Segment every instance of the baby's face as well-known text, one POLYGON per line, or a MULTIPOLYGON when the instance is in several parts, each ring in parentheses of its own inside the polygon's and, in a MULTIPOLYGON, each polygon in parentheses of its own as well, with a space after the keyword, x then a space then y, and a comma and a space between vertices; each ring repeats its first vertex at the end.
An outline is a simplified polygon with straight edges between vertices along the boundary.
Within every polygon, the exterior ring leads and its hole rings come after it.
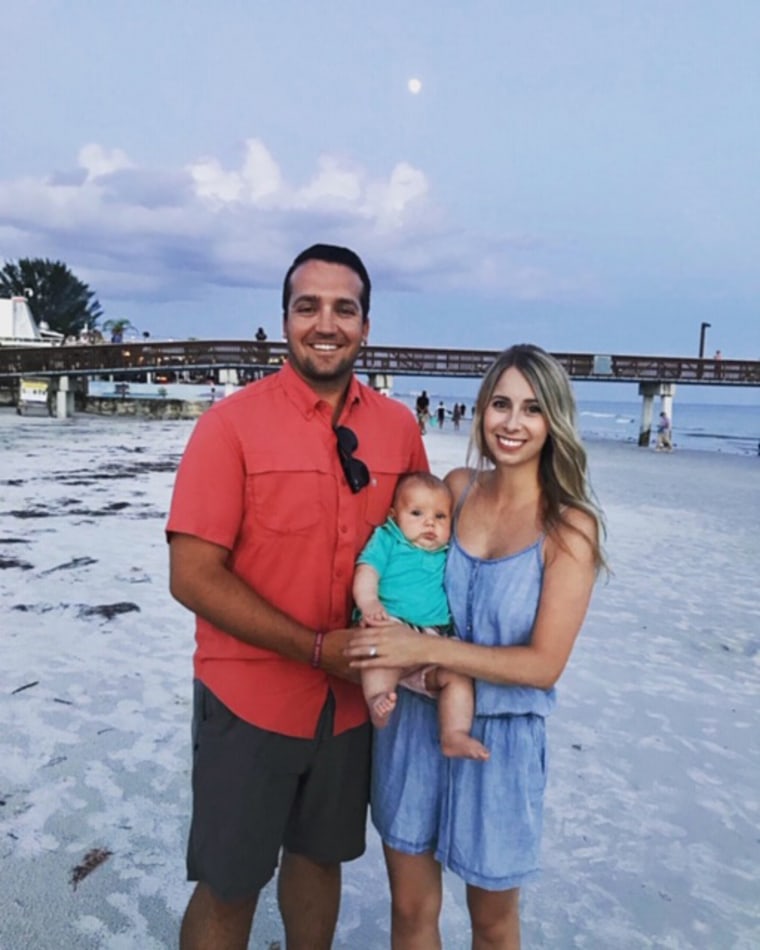
POLYGON ((445 489, 432 489, 422 484, 412 482, 403 488, 391 513, 397 525, 407 539, 414 545, 429 551, 437 550, 449 542, 451 530, 451 497, 445 489))

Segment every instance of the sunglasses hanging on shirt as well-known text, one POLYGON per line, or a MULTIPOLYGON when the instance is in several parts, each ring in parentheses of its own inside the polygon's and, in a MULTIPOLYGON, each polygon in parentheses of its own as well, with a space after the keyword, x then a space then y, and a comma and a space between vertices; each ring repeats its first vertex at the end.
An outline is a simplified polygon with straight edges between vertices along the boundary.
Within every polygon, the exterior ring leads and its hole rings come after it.
POLYGON ((365 463, 353 456, 359 445, 357 435, 349 428, 345 426, 339 426, 334 429, 336 436, 338 454, 343 472, 350 488, 353 493, 358 493, 370 483, 370 473, 365 463))

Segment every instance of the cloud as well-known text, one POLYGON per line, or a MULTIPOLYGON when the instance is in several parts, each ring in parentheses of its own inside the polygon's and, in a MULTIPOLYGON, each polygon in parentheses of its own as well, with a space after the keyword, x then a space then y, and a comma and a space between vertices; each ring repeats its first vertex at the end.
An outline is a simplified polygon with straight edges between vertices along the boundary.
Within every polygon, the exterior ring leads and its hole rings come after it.
POLYGON ((132 167, 132 164, 126 154, 120 149, 107 150, 98 144, 92 143, 80 148, 78 165, 86 172, 87 180, 92 180, 112 172, 132 167))
POLYGON ((274 156, 260 139, 247 139, 237 167, 228 167, 216 156, 201 157, 175 169, 140 167, 122 150, 91 143, 80 148, 75 168, 56 171, 45 177, 0 181, 0 254, 7 259, 43 256, 63 259, 101 295, 160 299, 187 298, 193 287, 224 286, 269 287, 278 285, 285 264, 303 247, 316 240, 348 244, 360 251, 381 283, 394 289, 475 288, 533 300, 559 292, 562 282, 535 259, 542 249, 533 239, 475 234, 454 226, 434 198, 425 172, 401 160, 384 176, 372 175, 362 166, 334 155, 321 155, 306 182, 288 181, 274 156))
POLYGON ((198 197, 215 203, 219 207, 231 204, 266 204, 268 199, 275 199, 284 192, 285 188, 279 167, 265 146, 258 139, 249 139, 246 144, 246 151, 240 171, 226 171, 214 157, 202 159, 188 166, 198 197))

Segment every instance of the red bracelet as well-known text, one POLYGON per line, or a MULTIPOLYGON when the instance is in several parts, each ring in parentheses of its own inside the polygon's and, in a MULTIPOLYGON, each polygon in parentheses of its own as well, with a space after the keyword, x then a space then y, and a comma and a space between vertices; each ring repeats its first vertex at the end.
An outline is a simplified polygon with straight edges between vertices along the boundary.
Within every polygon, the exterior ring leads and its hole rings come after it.
POLYGON ((311 660, 311 666, 316 669, 321 668, 321 660, 323 643, 325 635, 325 631, 315 631, 315 638, 311 660))

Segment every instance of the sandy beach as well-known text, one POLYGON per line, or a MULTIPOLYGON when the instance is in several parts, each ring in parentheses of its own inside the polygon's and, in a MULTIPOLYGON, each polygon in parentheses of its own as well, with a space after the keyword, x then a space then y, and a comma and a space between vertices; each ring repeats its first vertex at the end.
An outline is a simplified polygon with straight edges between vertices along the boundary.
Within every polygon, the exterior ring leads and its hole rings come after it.
MULTIPOLYGON (((168 596, 164 525, 176 465, 193 424, 79 416, 65 423, 0 412, 0 897, 0 950, 159 950, 176 946, 179 921, 192 887, 184 879, 184 852, 189 806, 192 617, 168 596)), ((596 442, 589 445, 593 483, 607 516, 613 578, 598 585, 584 630, 559 688, 559 708, 549 722, 550 766, 542 877, 522 894, 525 948, 752 950, 760 945, 760 607, 758 592, 760 501, 760 459, 698 452, 659 454, 627 444, 596 442)), ((379 843, 371 830, 367 854, 346 869, 336 949, 380 950, 388 946, 388 892, 379 843)), ((467 950, 469 938, 463 888, 453 875, 445 875, 444 947, 467 950)), ((425 436, 432 467, 439 475, 464 462, 465 435, 434 431, 425 436)), ((250 947, 279 949, 282 932, 271 885, 262 897, 250 947)))

